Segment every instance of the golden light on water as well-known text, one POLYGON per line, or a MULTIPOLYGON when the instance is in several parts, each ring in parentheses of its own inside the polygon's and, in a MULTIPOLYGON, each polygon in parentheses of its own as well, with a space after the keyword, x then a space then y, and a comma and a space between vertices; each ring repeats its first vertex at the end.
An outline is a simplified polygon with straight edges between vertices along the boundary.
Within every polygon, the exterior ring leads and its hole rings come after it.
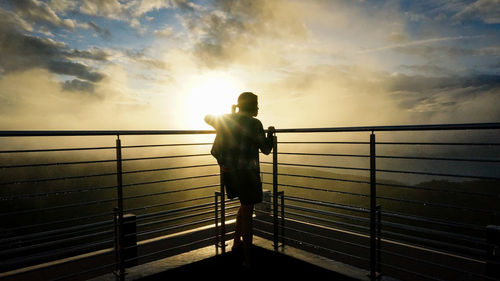
POLYGON ((206 126, 203 120, 207 114, 220 115, 230 113, 232 105, 236 104, 238 95, 244 91, 242 83, 230 75, 219 72, 209 72, 192 78, 189 82, 186 101, 187 113, 185 116, 189 116, 189 123, 190 127, 195 128, 206 127, 206 126))

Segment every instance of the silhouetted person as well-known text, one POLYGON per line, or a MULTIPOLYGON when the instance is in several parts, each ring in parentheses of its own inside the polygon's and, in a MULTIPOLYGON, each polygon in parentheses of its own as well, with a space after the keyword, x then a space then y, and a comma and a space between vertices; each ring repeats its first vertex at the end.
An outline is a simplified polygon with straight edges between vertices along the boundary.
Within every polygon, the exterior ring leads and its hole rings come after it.
POLYGON ((269 154, 273 146, 273 137, 274 127, 269 127, 267 137, 260 121, 254 117, 258 115, 258 97, 250 92, 244 92, 238 98, 238 104, 232 108, 233 113, 217 117, 210 115, 205 116, 205 121, 216 129, 216 137, 211 152, 220 165, 228 198, 232 199, 238 197, 241 204, 237 214, 233 246, 233 250, 243 246, 244 260, 243 266, 247 267, 251 266, 251 251, 253 236, 252 219, 254 204, 262 202, 262 183, 260 178, 259 149, 265 154, 269 154), (235 107, 240 109, 236 112, 235 107))

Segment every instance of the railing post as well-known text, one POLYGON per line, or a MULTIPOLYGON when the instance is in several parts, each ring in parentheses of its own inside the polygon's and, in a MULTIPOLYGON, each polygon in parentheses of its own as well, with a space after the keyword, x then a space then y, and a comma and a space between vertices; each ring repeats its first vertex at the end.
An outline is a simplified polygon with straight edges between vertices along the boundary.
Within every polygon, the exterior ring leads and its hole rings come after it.
POLYGON ((117 227, 118 232, 117 239, 116 248, 118 259, 118 265, 117 280, 125 280, 125 269, 123 247, 124 238, 123 225, 123 194, 122 171, 122 164, 121 141, 118 134, 117 136, 116 143, 116 154, 117 176, 117 218, 118 216, 117 222, 118 226, 117 227))
POLYGON ((380 278, 381 274, 381 256, 382 252, 381 247, 381 230, 382 224, 381 226, 382 214, 382 207, 383 206, 379 205, 376 207, 377 211, 377 227, 376 232, 377 238, 376 249, 377 253, 376 260, 376 271, 379 275, 380 278))
POLYGON ((500 226, 496 225, 488 225, 486 228, 487 241, 490 245, 486 255, 487 260, 486 269, 487 276, 492 278, 492 279, 496 278, 500 278, 500 226))
POLYGON ((273 230, 274 250, 277 251, 278 249, 278 230, 279 232, 278 221, 278 160, 277 141, 277 137, 275 134, 273 137, 273 150, 272 148, 273 154, 273 228, 274 226, 273 230))
POLYGON ((221 201, 220 205, 221 209, 221 249, 222 254, 226 253, 225 244, 226 239, 225 236, 226 232, 225 219, 225 191, 224 178, 224 174, 221 166, 220 171, 220 195, 221 201))
POLYGON ((280 199, 281 209, 281 244, 282 250, 284 250, 285 244, 285 210, 284 191, 279 192, 279 193, 281 200, 280 199))
POLYGON ((376 245, 377 247, 376 238, 377 231, 376 210, 377 207, 376 202, 376 162, 375 139, 375 135, 373 131, 370 136, 370 280, 377 280, 377 252, 376 245))

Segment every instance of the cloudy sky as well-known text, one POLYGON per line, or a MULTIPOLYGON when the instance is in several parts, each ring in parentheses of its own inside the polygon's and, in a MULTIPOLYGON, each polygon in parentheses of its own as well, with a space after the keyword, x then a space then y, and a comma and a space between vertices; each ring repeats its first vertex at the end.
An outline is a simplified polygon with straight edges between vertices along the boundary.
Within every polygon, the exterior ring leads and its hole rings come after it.
POLYGON ((486 122, 500 122, 500 0, 440 0, 335 1, 315 0, 306 1, 254 0, 231 1, 139 0, 124 1, 111 0, 2 0, 0 4, 0 129, 19 130, 42 129, 207 129, 201 118, 207 113, 228 112, 240 92, 252 91, 260 96, 260 117, 265 126, 274 125, 278 128, 486 122))

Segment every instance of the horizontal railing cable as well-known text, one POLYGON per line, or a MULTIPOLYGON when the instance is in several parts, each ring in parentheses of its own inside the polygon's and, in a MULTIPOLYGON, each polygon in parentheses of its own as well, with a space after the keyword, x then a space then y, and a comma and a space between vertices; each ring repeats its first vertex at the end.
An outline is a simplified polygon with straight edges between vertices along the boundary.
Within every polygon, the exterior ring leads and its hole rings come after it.
POLYGON ((77 241, 88 238, 109 234, 113 234, 114 230, 107 230, 95 232, 88 234, 76 236, 71 237, 62 239, 49 241, 25 246, 18 247, 10 249, 0 251, 0 256, 11 255, 21 252, 47 247, 52 247, 66 243, 77 241))
POLYGON ((70 190, 64 190, 48 192, 40 193, 23 194, 5 197, 0 197, 0 201, 7 201, 23 199, 27 198, 44 197, 53 196, 66 195, 76 193, 84 193, 96 191, 99 191, 116 188, 116 185, 111 185, 113 186, 91 187, 82 189, 70 190))
MULTIPOLYGON (((129 212, 141 210, 145 210, 153 208, 162 207, 177 204, 190 202, 200 200, 209 199, 213 199, 214 195, 210 195, 208 196, 203 196, 201 197, 182 200, 164 203, 140 207, 124 210, 124 212, 129 212)), ((183 210, 189 210, 193 208, 193 206, 188 206, 190 207, 185 207, 178 209, 169 210, 156 212, 154 213, 150 213, 138 215, 135 217, 139 220, 140 219, 152 217, 157 216, 165 215, 183 210)), ((209 206, 214 204, 214 202, 210 202, 198 206, 198 207, 205 206, 209 206)))
POLYGON ((499 215, 500 213, 500 212, 489 210, 491 209, 481 209, 468 207, 464 206, 460 206, 448 204, 436 203, 432 202, 415 200, 396 198, 384 196, 378 196, 375 198, 380 199, 400 202, 417 205, 428 206, 438 207, 443 208, 456 209, 458 210, 474 212, 490 214, 495 215, 499 215))
POLYGON ((447 253, 464 256, 469 258, 476 259, 479 257, 485 257, 487 252, 483 249, 481 249, 465 246, 460 244, 452 243, 434 239, 424 238, 420 237, 382 229, 381 235, 397 242, 422 247, 428 249, 435 250, 439 252, 447 253))
POLYGON ((286 163, 278 163, 278 165, 283 166, 289 166, 302 167, 319 168, 338 169, 349 170, 368 171, 370 171, 370 169, 368 168, 350 167, 340 166, 320 165, 306 164, 286 163))
POLYGON ((176 181, 184 180, 195 179, 210 177, 220 176, 220 174, 210 174, 206 175, 202 175, 186 177, 169 179, 165 179, 152 181, 140 182, 127 184, 123 184, 123 187, 127 187, 143 185, 152 184, 162 183, 176 181))
POLYGON ((22 164, 10 165, 0 166, 0 169, 19 168, 35 167, 56 166, 74 165, 81 164, 90 164, 105 163, 116 162, 116 159, 110 159, 106 160, 96 160, 80 161, 60 162, 40 163, 22 164))
POLYGON ((204 156, 211 156, 211 154, 209 153, 201 153, 199 154, 193 154, 177 155, 157 156, 145 157, 127 158, 123 158, 122 161, 133 161, 152 160, 162 159, 181 158, 197 157, 204 156))
POLYGON ((194 168, 209 167, 218 166, 218 164, 203 164, 199 165, 191 165, 185 166, 167 167, 151 169, 134 170, 128 171, 123 171, 122 174, 128 174, 139 173, 152 172, 165 171, 170 170, 185 169, 194 168))
POLYGON ((62 234, 67 235, 71 231, 88 230, 95 227, 102 227, 108 225, 113 226, 113 220, 108 220, 86 224, 67 227, 51 230, 45 231, 26 234, 13 237, 5 238, 0 239, 0 243, 4 244, 13 242, 18 241, 25 241, 29 239, 37 238, 41 237, 46 238, 55 234, 62 234))
POLYGON ((363 142, 345 141, 278 141, 278 144, 360 144, 365 145, 370 143, 368 142, 363 142))
POLYGON ((463 270, 463 269, 445 265, 440 263, 436 263, 425 259, 417 258, 410 257, 410 256, 383 249, 380 249, 381 252, 386 254, 395 256, 399 258, 402 258, 410 260, 414 262, 420 263, 428 265, 446 269, 449 270, 462 273, 467 275, 470 276, 470 275, 489 280, 498 280, 498 279, 491 277, 486 276, 481 274, 470 271, 463 270))
POLYGON ((356 157, 365 158, 370 157, 370 155, 352 154, 341 154, 321 153, 315 153, 297 152, 278 152, 278 155, 286 155, 305 156, 318 156, 337 157, 356 157))
POLYGON ((52 211, 60 209, 79 207, 99 204, 112 202, 116 202, 116 198, 111 198, 113 199, 98 200, 90 201, 91 202, 76 203, 61 205, 50 207, 38 208, 30 209, 19 211, 0 213, 0 217, 11 216, 19 215, 23 215, 35 212, 39 212, 52 211))
POLYGON ((92 250, 97 248, 108 247, 112 246, 113 239, 104 240, 85 244, 84 245, 80 245, 62 248, 39 253, 36 255, 24 256, 20 258, 15 259, 11 259, 5 262, 4 266, 10 266, 18 264, 24 264, 35 261, 43 260, 65 256, 86 250, 92 250))
POLYGON ((389 217, 407 220, 433 224, 449 227, 456 228, 460 228, 469 230, 480 231, 485 232, 486 230, 484 226, 480 225, 461 223, 453 221, 447 220, 442 220, 435 218, 431 218, 402 213, 391 211, 381 211, 381 214, 385 217, 389 217))
POLYGON ((191 191, 195 190, 204 189, 212 187, 220 186, 220 184, 211 184, 213 185, 208 185, 193 187, 186 188, 174 190, 167 191, 154 193, 150 193, 138 195, 123 197, 124 200, 134 199, 147 197, 154 196, 170 194, 174 193, 191 191))
POLYGON ((412 174, 420 175, 433 176, 449 177, 464 178, 478 179, 493 180, 500 180, 500 177, 483 176, 469 175, 454 174, 442 173, 424 172, 418 171, 398 170, 380 169, 376 169, 377 172, 393 173, 412 174))
MULTIPOLYGON (((297 177, 314 179, 325 180, 339 181, 344 182, 348 182, 366 184, 370 184, 370 182, 368 181, 355 180, 345 179, 336 178, 326 177, 315 176, 307 175, 296 174, 284 173, 278 173, 278 176, 284 176, 297 177)), ((272 172, 262 172, 260 173, 265 174, 272 175, 272 172)))
POLYGON ((30 225, 26 225, 12 228, 6 229, 6 232, 15 232, 24 230, 32 228, 40 228, 50 226, 57 224, 61 224, 66 223, 73 222, 81 220, 85 220, 94 219, 99 217, 110 216, 114 214, 114 212, 107 212, 105 213, 94 214, 92 215, 86 216, 67 219, 58 220, 30 225))
POLYGON ((214 143, 177 143, 173 144, 159 144, 139 145, 125 145, 121 146, 122 149, 137 148, 142 148, 161 147, 168 147, 187 146, 196 146, 211 145, 214 143))
POLYGON ((377 155, 376 158, 385 159, 393 159, 414 160, 427 160, 446 161, 450 161, 469 162, 496 163, 500 163, 500 159, 472 158, 459 158, 437 157, 432 157, 410 156, 405 156, 385 155, 377 155))
POLYGON ((365 234, 369 232, 369 227, 355 224, 345 223, 347 222, 342 222, 338 220, 331 220, 323 218, 316 216, 308 215, 300 213, 288 211, 285 211, 285 216, 293 216, 296 220, 301 221, 307 223, 313 223, 317 224, 321 227, 332 227, 332 224, 336 228, 353 232, 360 234, 365 234), (299 220, 297 217, 303 218, 299 220))
POLYGON ((369 213, 370 211, 369 209, 361 207, 357 207, 343 204, 327 202, 318 200, 307 199, 293 196, 285 195, 285 199, 298 202, 313 204, 319 206, 335 208, 352 211, 364 213, 369 213))
MULTIPOLYGON (((177 217, 169 218, 165 219, 157 220, 150 222, 139 224, 137 225, 138 229, 140 227, 145 227, 163 223, 172 222, 185 219, 192 218, 205 215, 212 215, 213 213, 211 206, 208 208, 204 208, 198 209, 197 207, 197 211, 199 211, 205 209, 210 209, 207 211, 197 212, 197 213, 179 216, 177 217)), ((238 206, 229 206, 231 207, 226 207, 226 211, 232 209, 240 207, 238 206)))
POLYGON ((101 150, 116 149, 116 147, 114 146, 108 146, 104 147, 93 147, 73 148, 64 148, 44 149, 38 149, 18 150, 0 150, 0 154, 7 153, 20 153, 49 152, 54 152, 71 151, 75 151, 96 150, 101 150))
MULTIPOLYGON (((299 185, 283 184, 279 183, 278 186, 295 188, 308 190, 324 192, 335 193, 348 195, 364 197, 369 197, 369 195, 357 193, 342 191, 329 189, 323 188, 312 187, 299 185)), ((272 184, 273 183, 265 182, 268 184, 272 184)))
POLYGON ((419 186, 411 185, 399 184, 380 182, 376 182, 377 186, 383 186, 394 187, 410 189, 421 190, 450 193, 463 194, 471 195, 488 197, 495 198, 495 197, 500 198, 500 193, 483 192, 471 191, 463 190, 441 189, 443 188, 428 187, 417 185, 419 186))
POLYGON ((49 178, 29 179, 25 179, 16 181, 8 182, 1 182, 0 185, 4 185, 23 184, 28 183, 32 184, 36 184, 42 182, 54 181, 65 180, 82 179, 86 178, 99 177, 110 176, 114 176, 118 173, 114 172, 110 172, 108 173, 91 174, 85 175, 70 176, 62 177, 49 178))
POLYGON ((313 213, 326 216, 336 217, 353 221, 364 223, 369 223, 369 219, 357 216, 355 216, 344 214, 328 211, 310 208, 294 205, 290 204, 286 204, 286 208, 302 211, 310 213, 313 213))
POLYGON ((500 146, 500 143, 482 142, 481 143, 477 142, 376 142, 376 145, 427 145, 431 146, 435 145, 442 146, 500 146))

